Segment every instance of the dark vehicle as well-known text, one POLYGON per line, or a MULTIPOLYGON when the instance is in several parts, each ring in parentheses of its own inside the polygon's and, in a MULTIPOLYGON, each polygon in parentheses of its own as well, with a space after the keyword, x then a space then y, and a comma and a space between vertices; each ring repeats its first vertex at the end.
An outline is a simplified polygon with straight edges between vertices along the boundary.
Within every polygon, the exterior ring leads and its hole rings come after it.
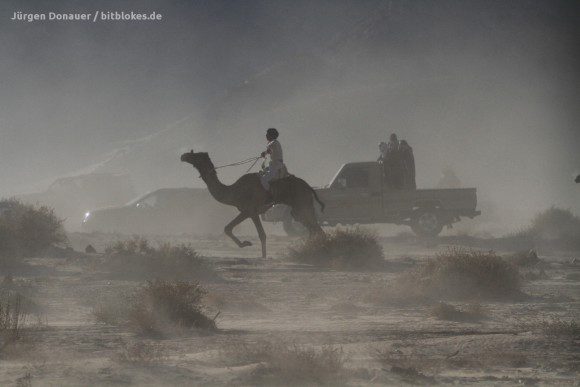
POLYGON ((207 189, 195 188, 164 188, 146 194, 122 206, 97 209, 86 213, 82 225, 82 230, 86 232, 98 231, 105 232, 115 232, 129 234, 218 234, 223 232, 223 226, 236 216, 235 209, 224 206, 213 199, 207 189))
POLYGON ((19 196, 24 202, 37 205, 46 205, 52 208, 59 217, 65 220, 65 227, 69 230, 76 230, 79 226, 78 220, 87 209, 118 205, 126 202, 136 195, 131 184, 129 176, 121 174, 99 173, 92 173, 56 179, 44 192, 33 193, 19 196))
MULTIPOLYGON (((328 187, 316 189, 317 194, 326 205, 325 212, 316 212, 321 225, 389 223, 408 226, 419 236, 437 236, 444 226, 450 226, 464 217, 473 218, 481 213, 476 210, 477 200, 475 188, 441 189, 413 189, 403 190, 390 188, 385 180, 381 164, 374 162, 357 162, 343 165, 328 187)), ((300 225, 292 219, 288 206, 278 205, 270 209, 263 217, 264 221, 282 222, 285 230, 290 235, 301 234, 300 225)))

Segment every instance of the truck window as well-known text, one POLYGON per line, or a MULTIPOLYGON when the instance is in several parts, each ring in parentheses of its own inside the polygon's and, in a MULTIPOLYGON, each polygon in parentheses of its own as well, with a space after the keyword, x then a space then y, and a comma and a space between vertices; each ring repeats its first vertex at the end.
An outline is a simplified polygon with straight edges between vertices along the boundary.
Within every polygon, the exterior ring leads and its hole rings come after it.
POLYGON ((345 171, 343 177, 346 181, 346 188, 367 188, 369 185, 370 178, 368 170, 353 169, 345 171))

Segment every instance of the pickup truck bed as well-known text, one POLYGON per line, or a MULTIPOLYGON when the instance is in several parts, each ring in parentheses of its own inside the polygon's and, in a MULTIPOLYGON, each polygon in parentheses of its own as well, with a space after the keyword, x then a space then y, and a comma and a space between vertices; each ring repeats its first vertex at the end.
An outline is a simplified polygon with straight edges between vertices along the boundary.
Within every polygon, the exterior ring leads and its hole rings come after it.
MULTIPOLYGON (((437 236, 443 226, 455 223, 462 217, 472 218, 480 214, 476 209, 477 201, 476 188, 395 190, 385 186, 381 165, 375 162, 362 162, 343 165, 329 186, 315 190, 326 206, 326 211, 317 213, 319 221, 324 225, 390 223, 410 226, 418 236, 437 236)), ((282 205, 278 205, 269 210, 263 217, 263 221, 281 221, 289 235, 298 233, 300 227, 292 219, 288 208, 282 205)))

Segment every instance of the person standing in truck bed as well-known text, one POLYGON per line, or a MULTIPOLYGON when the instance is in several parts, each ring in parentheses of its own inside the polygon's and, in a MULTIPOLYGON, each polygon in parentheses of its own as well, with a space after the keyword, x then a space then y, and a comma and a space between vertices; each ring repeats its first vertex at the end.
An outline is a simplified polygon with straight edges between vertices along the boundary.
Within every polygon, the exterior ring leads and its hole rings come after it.
POLYGON ((399 147, 399 156, 403 170, 402 174, 403 176, 403 181, 402 188, 412 190, 416 189, 415 168, 415 162, 412 147, 408 144, 406 140, 401 140, 399 147))
POLYGON ((400 145, 397 135, 394 133, 391 134, 389 142, 387 143, 386 152, 383 163, 386 186, 392 189, 401 189, 403 186, 403 171, 399 149, 400 145))

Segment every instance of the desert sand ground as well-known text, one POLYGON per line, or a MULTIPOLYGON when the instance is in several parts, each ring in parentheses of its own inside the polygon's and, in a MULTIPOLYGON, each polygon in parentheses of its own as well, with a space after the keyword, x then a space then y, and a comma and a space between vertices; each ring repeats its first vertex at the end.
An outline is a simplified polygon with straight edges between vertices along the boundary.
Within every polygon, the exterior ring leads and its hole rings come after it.
MULTIPOLYGON (((240 250, 223 237, 199 238, 181 236, 172 239, 189 243, 214 263, 221 279, 203 283, 210 293, 209 314, 220 313, 217 319, 219 329, 216 333, 187 332, 159 339, 138 336, 123 328, 97 323, 92 312, 96 297, 135 287, 145 281, 114 280, 94 267, 89 270, 76 259, 40 258, 30 261, 35 268, 22 277, 34 285, 36 302, 43 307, 40 322, 28 331, 25 340, 0 361, 0 386, 75 385, 255 385, 252 375, 261 364, 253 362, 229 362, 227 356, 238 344, 276 341, 320 348, 331 346, 344 354, 346 372, 343 382, 347 385, 419 385, 450 384, 504 385, 580 385, 580 337, 550 336, 525 326, 555 316, 578 321, 580 316, 580 263, 572 262, 579 254, 540 251, 544 274, 541 279, 526 282, 523 289, 530 297, 519 301, 481 302, 486 317, 476 322, 441 321, 430 314, 432 305, 379 305, 368 301, 368 296, 403 271, 447 248, 444 242, 419 243, 413 240, 381 239, 387 263, 384 270, 369 272, 351 272, 321 269, 287 262, 282 257, 292 240, 284 237, 269 238, 270 259, 262 260, 257 246, 240 250), (127 343, 154 343, 163 354, 147 363, 119 361, 127 343)), ((74 234, 69 237, 74 248, 80 250, 91 242, 100 252, 116 235, 74 234)))

